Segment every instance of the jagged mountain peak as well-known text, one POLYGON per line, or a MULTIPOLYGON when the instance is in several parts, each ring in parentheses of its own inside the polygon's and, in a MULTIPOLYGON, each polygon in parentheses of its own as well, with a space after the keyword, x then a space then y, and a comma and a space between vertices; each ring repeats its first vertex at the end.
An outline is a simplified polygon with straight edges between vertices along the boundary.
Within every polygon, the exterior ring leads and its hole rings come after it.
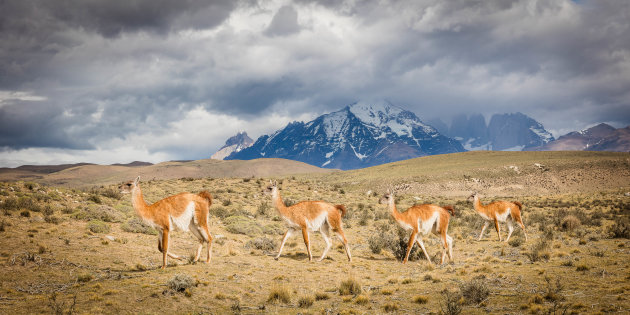
POLYGON ((250 138, 245 131, 239 131, 237 134, 227 139, 225 145, 222 147, 215 153, 210 158, 214 159, 222 160, 234 152, 238 152, 250 146, 255 142, 250 138))
POLYGON ((460 152, 464 150, 458 142, 442 135, 433 128, 425 124, 413 113, 393 105, 385 100, 380 102, 357 102, 341 109, 318 117, 308 123, 294 122, 268 136, 261 136, 253 146, 240 152, 230 155, 228 159, 249 159, 261 157, 277 157, 297 160, 322 167, 348 169, 365 167, 419 156, 443 153, 460 152))

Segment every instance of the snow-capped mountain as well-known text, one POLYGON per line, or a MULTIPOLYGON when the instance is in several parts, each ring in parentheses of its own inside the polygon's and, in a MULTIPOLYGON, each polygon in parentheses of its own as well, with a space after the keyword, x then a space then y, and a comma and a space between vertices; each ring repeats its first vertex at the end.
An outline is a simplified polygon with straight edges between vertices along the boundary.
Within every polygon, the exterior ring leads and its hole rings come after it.
POLYGON ((246 148, 251 146, 254 142, 247 134, 246 132, 242 131, 231 137, 226 141, 224 146, 220 148, 217 152, 212 155, 211 158, 214 159, 222 160, 234 152, 238 152, 246 148))
POLYGON ((451 125, 446 134, 448 136, 460 141, 464 148, 471 151, 478 150, 496 150, 513 151, 528 150, 546 144, 555 139, 539 122, 521 113, 515 113, 513 114, 496 114, 492 116, 487 126, 484 116, 479 114, 469 116, 461 115, 454 117, 451 125))
POLYGON ((460 115, 453 118, 453 121, 447 135, 460 141, 466 150, 474 151, 475 150, 489 150, 493 147, 488 137, 488 128, 484 116, 480 114, 468 116, 464 115, 460 115))
POLYGON ((346 107, 338 111, 320 116, 309 122, 294 122, 270 135, 262 136, 250 147, 231 154, 225 159, 252 159, 266 157, 283 158, 295 160, 326 168, 353 169, 365 167, 422 156, 446 153, 462 152, 464 150, 460 143, 439 133, 436 129, 424 123, 413 113, 395 106, 387 102, 371 103, 359 102, 346 107))
POLYGON ((526 150, 530 148, 541 146, 549 142, 554 140, 553 135, 546 130, 544 126, 532 118, 521 113, 515 113, 511 114, 497 114, 493 115, 488 126, 488 138, 492 145, 491 150, 517 151, 526 150))
POLYGON ((559 138, 540 147, 532 148, 532 150, 543 151, 607 151, 630 152, 630 127, 622 128, 617 129, 605 123, 601 123, 593 127, 580 131, 575 131, 559 137, 559 138))

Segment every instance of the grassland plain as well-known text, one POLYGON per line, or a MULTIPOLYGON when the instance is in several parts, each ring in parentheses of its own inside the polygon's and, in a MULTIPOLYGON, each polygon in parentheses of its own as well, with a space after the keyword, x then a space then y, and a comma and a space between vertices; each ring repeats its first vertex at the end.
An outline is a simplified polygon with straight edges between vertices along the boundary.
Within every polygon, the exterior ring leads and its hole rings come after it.
MULTIPOLYGON (((262 313, 303 314, 455 313, 478 314, 492 313, 535 314, 630 313, 630 174, 630 154, 533 152, 529 153, 473 152, 463 154, 421 158, 356 171, 277 176, 287 205, 302 200, 325 200, 348 207, 343 226, 352 248, 353 262, 349 263, 338 240, 324 262, 308 262, 301 236, 292 236, 278 262, 273 259, 285 227, 266 195, 261 194, 270 177, 213 177, 148 180, 140 183, 148 203, 179 192, 209 190, 213 195, 210 231, 215 237, 211 264, 172 260, 168 269, 160 271, 161 255, 157 249, 157 233, 137 219, 128 197, 118 194, 113 184, 80 189, 29 182, 0 183, 0 314, 53 313, 93 314, 97 313, 258 314, 262 313), (400 234, 385 207, 376 201, 389 186, 399 189, 398 206, 401 211, 416 203, 454 204, 457 216, 451 219, 449 233, 454 239, 454 263, 433 266, 416 253, 406 266, 398 262, 405 233, 400 234), (517 227, 509 243, 498 243, 496 231, 488 229, 482 242, 476 239, 483 223, 466 200, 472 189, 481 192, 483 202, 500 199, 519 200, 526 206, 522 216, 530 237, 527 243, 517 227)), ((170 241, 174 252, 192 258, 197 242, 190 233, 175 232, 170 241)), ((439 262, 440 246, 436 237, 429 236, 424 240, 433 262, 439 262)), ((314 257, 320 255, 325 245, 321 236, 314 232, 311 238, 314 257)))

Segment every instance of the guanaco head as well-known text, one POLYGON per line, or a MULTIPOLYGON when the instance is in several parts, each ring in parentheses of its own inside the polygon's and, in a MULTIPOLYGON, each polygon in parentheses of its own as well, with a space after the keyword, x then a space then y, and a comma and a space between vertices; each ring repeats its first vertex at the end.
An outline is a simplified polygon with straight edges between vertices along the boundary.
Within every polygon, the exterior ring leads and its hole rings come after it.
POLYGON ((124 194, 129 193, 136 187, 137 187, 140 179, 140 176, 138 176, 135 180, 129 181, 124 183, 120 185, 119 186, 120 193, 124 194))
POLYGON ((389 188, 386 193, 381 197, 379 199, 379 204, 388 204, 389 202, 389 198, 393 198, 393 192, 390 192, 389 188))
POLYGON ((264 193, 270 195, 273 193, 274 189, 277 189, 277 181, 273 181, 273 183, 270 179, 269 184, 263 191, 264 193))
POLYGON ((475 197, 479 195, 478 194, 477 192, 472 192, 471 195, 466 199, 469 200, 474 200, 475 197))

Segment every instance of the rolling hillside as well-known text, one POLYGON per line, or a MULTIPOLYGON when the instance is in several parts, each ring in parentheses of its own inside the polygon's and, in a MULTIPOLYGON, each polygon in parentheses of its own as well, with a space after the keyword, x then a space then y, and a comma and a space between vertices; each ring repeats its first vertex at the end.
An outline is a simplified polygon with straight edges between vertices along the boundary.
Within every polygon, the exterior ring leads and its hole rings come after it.
POLYGON ((323 169, 305 163, 282 159, 260 159, 248 161, 233 160, 229 161, 224 161, 209 159, 183 162, 170 161, 148 166, 134 166, 96 165, 92 164, 73 167, 49 174, 44 174, 13 169, 0 173, 0 181, 11 181, 16 180, 33 181, 48 185, 71 186, 96 186, 114 184, 140 176, 145 180, 158 180, 182 178, 225 177, 280 176, 292 174, 329 172, 333 170, 323 169))

